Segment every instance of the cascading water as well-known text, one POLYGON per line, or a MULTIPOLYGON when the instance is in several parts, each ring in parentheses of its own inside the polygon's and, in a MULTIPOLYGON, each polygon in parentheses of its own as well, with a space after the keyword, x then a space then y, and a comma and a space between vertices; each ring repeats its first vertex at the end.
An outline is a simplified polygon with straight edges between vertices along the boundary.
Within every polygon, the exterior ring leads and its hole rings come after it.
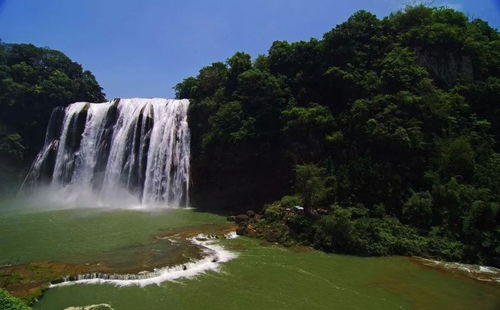
POLYGON ((188 205, 189 179, 190 135, 187 119, 188 100, 154 99, 118 99, 103 103, 92 103, 80 102, 74 103, 65 108, 57 108, 53 111, 48 127, 44 145, 34 162, 21 190, 35 190, 47 187, 61 199, 79 202, 86 201, 103 204, 125 200, 144 205, 163 205, 175 207, 188 205))

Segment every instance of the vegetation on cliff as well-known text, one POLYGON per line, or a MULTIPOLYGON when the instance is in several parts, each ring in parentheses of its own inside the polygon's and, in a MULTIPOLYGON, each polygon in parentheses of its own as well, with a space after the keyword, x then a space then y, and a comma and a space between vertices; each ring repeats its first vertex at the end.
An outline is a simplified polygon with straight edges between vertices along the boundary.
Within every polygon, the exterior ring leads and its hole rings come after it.
POLYGON ((0 309, 17 310, 27 310, 32 309, 29 307, 19 299, 12 296, 6 291, 0 288, 0 309))
POLYGON ((209 203, 235 212, 245 208, 261 210, 265 204, 277 200, 265 208, 264 219, 271 227, 282 227, 296 240, 306 241, 324 250, 371 255, 392 254, 425 254, 500 266, 500 158, 498 141, 500 134, 500 33, 480 19, 469 20, 463 13, 451 9, 414 6, 380 19, 367 11, 359 11, 319 39, 291 43, 284 41, 274 41, 267 55, 261 55, 252 61, 250 55, 239 51, 225 62, 217 62, 201 69, 197 77, 189 77, 175 87, 178 98, 192 98, 189 114, 192 139, 193 204, 204 207, 209 203), (304 207, 303 215, 290 210, 290 197, 283 195, 296 195, 292 203, 304 207))
POLYGON ((0 108, 2 112, 0 116, 0 187, 9 181, 18 178, 20 170, 28 166, 42 145, 46 128, 53 108, 77 101, 101 102, 105 100, 102 90, 91 72, 82 69, 81 65, 72 61, 65 55, 58 51, 45 48, 40 48, 30 44, 12 44, 0 42, 0 108))

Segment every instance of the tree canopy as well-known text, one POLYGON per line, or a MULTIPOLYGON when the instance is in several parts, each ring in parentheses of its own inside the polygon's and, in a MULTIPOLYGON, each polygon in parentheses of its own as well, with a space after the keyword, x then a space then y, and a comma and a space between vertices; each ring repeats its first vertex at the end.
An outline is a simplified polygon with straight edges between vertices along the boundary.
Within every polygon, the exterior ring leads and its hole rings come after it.
POLYGON ((198 76, 187 78, 176 86, 177 96, 192 99, 189 115, 192 137, 193 202, 199 206, 211 205, 232 210, 257 209, 287 194, 297 194, 308 209, 327 209, 330 217, 310 222, 309 240, 321 247, 338 251, 370 253, 421 253, 401 250, 408 241, 389 242, 376 249, 363 246, 384 233, 405 235, 406 240, 420 240, 418 248, 438 248, 459 259, 500 265, 499 187, 500 87, 500 33, 481 19, 472 20, 454 9, 413 6, 380 19, 366 11, 358 11, 346 21, 324 34, 323 38, 291 43, 284 41, 275 41, 266 55, 259 55, 253 62, 248 54, 240 51, 223 63, 218 62, 202 69, 198 76), (334 245, 328 236, 339 230, 336 225, 352 229, 353 238, 334 245), (416 236, 435 238, 428 242, 416 236), (449 244, 448 250, 443 249, 442 244, 449 244))
POLYGON ((30 44, 12 44, 0 42, 0 170, 1 178, 0 183, 6 182, 8 178, 16 177, 19 170, 29 164, 41 146, 48 121, 53 108, 77 101, 101 102, 105 100, 102 90, 91 71, 83 70, 81 65, 72 61, 61 52, 47 48, 40 48, 30 44))

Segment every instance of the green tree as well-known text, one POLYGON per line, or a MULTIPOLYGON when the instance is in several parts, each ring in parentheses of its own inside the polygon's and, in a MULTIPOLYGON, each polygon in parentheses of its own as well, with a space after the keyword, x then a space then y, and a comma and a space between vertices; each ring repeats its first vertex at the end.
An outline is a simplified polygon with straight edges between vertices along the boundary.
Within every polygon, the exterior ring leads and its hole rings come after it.
POLYGON ((0 136, 1 144, 0 157, 1 169, 0 174, 2 179, 14 181, 19 178, 23 171, 31 162, 43 143, 45 129, 54 106, 61 106, 78 101, 101 102, 105 100, 102 90, 91 72, 83 70, 80 64, 74 62, 61 52, 45 48, 40 48, 30 44, 16 44, 0 43, 0 110, 0 136))
MULTIPOLYGON (((498 158, 500 79, 500 36, 498 31, 480 19, 470 20, 462 13, 445 7, 435 8, 419 5, 407 7, 382 19, 366 11, 357 12, 319 39, 295 42, 275 41, 266 55, 259 55, 252 64, 250 55, 239 51, 224 63, 216 63, 202 69, 197 77, 188 78, 176 86, 177 96, 191 98, 189 117, 192 136, 192 166, 194 199, 202 205, 208 201, 231 210, 252 208, 259 209, 273 201, 269 210, 277 227, 286 227, 285 234, 325 249, 368 255, 405 254, 431 255, 435 257, 500 264, 495 258, 500 238, 498 224, 482 225, 485 213, 492 217, 500 196, 498 158), (309 217, 285 212, 279 197, 295 192, 301 199, 309 217), (333 245, 335 236, 323 232, 345 224, 352 228, 352 237, 341 246, 333 245), (328 205, 339 205, 351 215, 335 217, 328 205)), ((0 86, 15 93, 24 86, 19 81, 4 79, 0 86)), ((29 80, 31 72, 20 66, 17 73, 29 80)), ((0 66, 0 76, 10 76, 10 71, 0 66)))
POLYGON ((319 207, 323 203, 324 203, 331 191, 331 189, 328 185, 329 179, 326 174, 326 170, 313 164, 306 164, 304 165, 295 165, 295 172, 296 176, 295 183, 295 189, 302 198, 304 210, 308 214, 310 214, 312 210, 319 207))
POLYGON ((0 309, 11 310, 30 310, 31 308, 24 303, 19 299, 12 296, 6 291, 0 288, 0 309))
POLYGON ((407 223, 409 223, 419 228, 425 229, 429 228, 432 223, 432 214, 433 206, 431 194, 428 191, 424 192, 413 193, 403 207, 403 216, 407 223))

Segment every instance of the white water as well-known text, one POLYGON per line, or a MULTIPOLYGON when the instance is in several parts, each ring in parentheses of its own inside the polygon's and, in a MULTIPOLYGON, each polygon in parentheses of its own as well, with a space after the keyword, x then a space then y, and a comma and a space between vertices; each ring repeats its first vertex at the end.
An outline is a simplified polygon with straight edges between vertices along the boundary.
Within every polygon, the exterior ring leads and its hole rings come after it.
POLYGON ((430 259, 423 258, 419 258, 425 266, 438 267, 448 270, 453 271, 458 271, 463 273, 470 277, 480 281, 489 282, 495 282, 500 283, 500 269, 494 267, 488 266, 474 265, 454 262, 450 262, 438 261, 430 259))
POLYGON ((51 118, 45 144, 32 166, 23 187, 42 194, 47 198, 69 204, 101 206, 117 205, 124 206, 169 207, 188 206, 190 141, 190 135, 187 120, 188 100, 175 100, 155 98, 150 99, 134 98, 115 100, 103 103, 93 103, 77 102, 66 107, 62 121, 58 125, 56 117, 51 118), (58 134, 52 133, 58 129, 58 134))
MULTIPOLYGON (((167 281, 172 281, 183 278, 193 278, 209 271, 218 271, 221 264, 236 258, 236 254, 225 249, 221 246, 215 243, 215 239, 208 236, 200 234, 190 239, 193 244, 203 247, 206 256, 200 260, 173 267, 168 267, 157 269, 152 272, 143 272, 138 274, 120 275, 92 274, 82 275, 78 276, 77 280, 65 281, 55 284, 51 284, 51 287, 63 286, 77 284, 109 284, 117 286, 145 286, 154 284, 158 285, 167 281)), ((225 239, 233 239, 238 236, 233 232, 225 235, 225 239)))
POLYGON ((104 309, 109 309, 113 310, 113 308, 108 304, 93 304, 93 305, 69 307, 68 307, 63 310, 87 310, 104 309))

